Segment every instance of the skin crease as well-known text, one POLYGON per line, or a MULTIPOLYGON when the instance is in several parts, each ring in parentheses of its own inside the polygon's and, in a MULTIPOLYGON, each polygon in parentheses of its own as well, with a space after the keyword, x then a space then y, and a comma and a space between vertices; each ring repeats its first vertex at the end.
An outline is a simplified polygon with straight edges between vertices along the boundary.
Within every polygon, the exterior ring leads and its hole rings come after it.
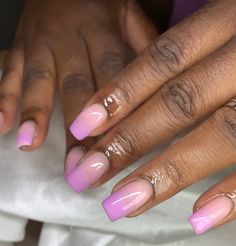
MULTIPOLYGON (((123 69, 132 58, 131 46, 133 52, 140 53, 155 36, 155 32, 134 1, 113 1, 99 1, 100 5, 95 1, 66 1, 28 1, 20 24, 15 43, 7 59, 3 80, 0 87, 1 97, 0 108, 5 114, 5 127, 3 132, 8 132, 14 124, 20 95, 23 94, 23 110, 20 121, 33 120, 37 123, 37 137, 31 147, 24 149, 29 151, 38 148, 43 142, 46 136, 55 92, 59 89, 63 106, 67 136, 67 151, 78 143, 69 133, 68 128, 84 104, 94 93, 97 89, 102 88, 110 81, 110 85, 101 90, 87 104, 98 103, 105 104, 110 116, 108 122, 91 134, 96 136, 118 123, 132 112, 131 117, 127 118, 108 133, 93 147, 92 151, 99 150, 105 152, 110 159, 112 169, 99 181, 102 183, 150 150, 218 109, 207 121, 168 149, 161 155, 134 172, 119 183, 115 190, 134 179, 144 178, 153 184, 155 192, 153 198, 131 216, 137 215, 165 200, 192 184, 236 162, 235 149, 235 106, 219 108, 235 95, 235 56, 235 13, 236 5, 230 1, 215 1, 166 33, 137 58, 127 69, 123 69), (81 15, 77 15, 77 7, 81 8, 81 15), (131 38, 127 33, 132 34, 131 30, 136 30, 131 38), (99 35, 94 36, 96 30, 100 30, 99 35), (139 27, 136 20, 142 20, 139 27), (164 87, 159 94, 155 92, 164 87), (107 60, 112 66, 107 67, 107 60), (192 85, 200 85, 197 89, 192 85), (222 77, 227 85, 222 83, 222 77), (158 112, 157 118, 153 112, 158 112), (123 21, 126 12, 125 24, 123 21), (117 31, 110 33, 111 29, 117 31), (120 74, 114 78, 122 69, 120 74)), ((235 186, 231 178, 227 183, 225 193, 234 193, 235 186)), ((206 202, 205 198, 211 199, 209 193, 199 201, 199 208, 206 202)), ((222 223, 235 219, 235 214, 231 213, 222 223)), ((92 145, 93 140, 89 139, 83 144, 88 147, 92 145)), ((220 184, 216 189, 214 195, 219 193, 220 184)))
MULTIPOLYGON (((112 2, 107 0, 98 1, 72 0, 67 1, 63 0, 28 0, 25 6, 13 46, 9 53, 5 62, 4 73, 0 88, 1 97, 0 104, 0 110, 4 116, 4 125, 0 133, 8 133, 16 123, 16 117, 19 110, 18 106, 22 95, 21 123, 29 121, 35 121, 37 134, 31 146, 22 146, 20 150, 29 151, 37 149, 44 143, 46 137, 55 95, 58 90, 63 109, 67 142, 67 152, 80 143, 69 133, 69 127, 77 112, 94 93, 98 89, 103 87, 132 60, 136 53, 140 53, 157 35, 156 31, 136 2, 123 0, 112 2), (130 32, 130 25, 136 29, 134 38, 130 32)), ((85 147, 89 147, 94 143, 95 139, 88 139, 82 142, 85 147)))
MULTIPOLYGON (((235 14, 236 6, 235 2, 227 0, 211 1, 201 9, 162 35, 125 69, 114 78, 111 83, 97 93, 86 105, 101 104, 106 108, 109 116, 105 122, 94 130, 91 135, 95 136, 107 132, 88 152, 86 156, 97 151, 103 151, 110 159, 110 170, 105 173, 93 187, 101 185, 139 158, 157 146, 169 140, 177 134, 204 120, 204 122, 188 133, 159 156, 148 162, 123 179, 112 191, 115 192, 135 179, 144 178, 153 184, 155 191, 153 198, 129 216, 136 216, 174 195, 192 184, 197 182, 206 177, 222 170, 236 162, 235 146, 236 98, 236 75, 235 71, 236 63, 236 43, 235 14)), ((235 213, 230 213, 230 215, 219 223, 224 223, 235 218, 235 213)), ((229 188, 226 192, 233 192, 235 185, 233 189, 229 188)), ((219 192, 220 184, 215 191, 219 192)))

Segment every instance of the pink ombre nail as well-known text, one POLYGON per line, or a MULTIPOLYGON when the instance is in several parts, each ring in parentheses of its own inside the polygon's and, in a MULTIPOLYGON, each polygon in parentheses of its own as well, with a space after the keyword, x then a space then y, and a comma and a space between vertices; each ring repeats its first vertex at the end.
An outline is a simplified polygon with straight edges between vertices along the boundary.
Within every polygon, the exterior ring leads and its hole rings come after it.
POLYGON ((108 117, 107 111, 106 110, 104 106, 100 104, 93 104, 82 111, 72 124, 70 128, 70 130, 74 137, 78 139, 78 140, 82 140, 89 136, 94 130, 105 122, 108 117))
POLYGON ((81 192, 89 188, 99 180, 105 173, 108 170, 109 166, 109 162, 107 157, 104 153, 100 152, 97 152, 90 155, 81 160, 71 173, 66 177, 66 179, 69 185, 77 192, 81 192))
POLYGON ((68 176, 74 169, 78 163, 82 158, 85 154, 85 148, 81 146, 77 146, 79 147, 73 147, 75 148, 71 149, 66 158, 65 165, 65 176, 68 176))
POLYGON ((36 123, 33 121, 25 121, 20 127, 18 131, 16 143, 17 144, 17 148, 19 149, 25 146, 31 146, 33 142, 36 132, 36 123))
POLYGON ((191 215, 189 219, 188 219, 193 228, 196 233, 197 234, 201 234, 207 231, 219 223, 225 218, 229 215, 233 208, 233 204, 230 198, 226 196, 220 196, 208 202, 205 206, 204 206, 191 215))
POLYGON ((114 221, 126 216, 135 211, 146 203, 153 195, 153 188, 151 184, 147 181, 143 179, 139 179, 127 184, 123 187, 109 196, 108 198, 103 201, 103 206, 107 214, 111 221, 114 221))

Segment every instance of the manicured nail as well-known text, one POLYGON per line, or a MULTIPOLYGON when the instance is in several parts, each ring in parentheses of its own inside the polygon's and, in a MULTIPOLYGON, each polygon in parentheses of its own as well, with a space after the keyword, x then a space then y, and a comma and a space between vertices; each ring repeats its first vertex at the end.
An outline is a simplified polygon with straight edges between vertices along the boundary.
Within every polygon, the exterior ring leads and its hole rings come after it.
POLYGON ((36 123, 33 121, 25 121, 20 127, 18 131, 17 140, 16 139, 17 148, 19 149, 25 146, 31 146, 33 142, 35 136, 36 130, 36 123))
POLYGON ((78 140, 82 140, 89 136, 94 130, 105 122, 108 117, 108 115, 106 110, 104 106, 100 104, 93 104, 82 111, 72 124, 70 128, 70 130, 74 137, 78 139, 78 140))
POLYGON ((79 147, 73 147, 75 148, 71 149, 66 158, 65 165, 65 176, 68 176, 74 169, 78 163, 82 158, 85 154, 85 148, 81 146, 77 146, 79 147))
POLYGON ((5 120, 5 118, 3 112, 0 112, 0 133, 2 131, 4 126, 5 120))
POLYGON ((151 184, 147 181, 143 179, 139 179, 130 183, 129 183, 117 191, 115 192, 106 199, 103 202, 103 206, 107 214, 111 221, 114 221, 126 216, 130 214, 135 211, 146 203, 153 195, 153 188, 151 184))
POLYGON ((71 173, 66 177, 66 179, 69 185, 77 192, 82 192, 87 189, 91 187, 93 184, 97 183, 99 179, 103 176, 108 169, 109 167, 109 162, 107 157, 104 153, 100 152, 96 152, 81 160, 71 173))
POLYGON ((188 219, 193 228, 196 233, 197 234, 201 234, 207 231, 219 223, 225 218, 229 215, 233 208, 233 204, 230 198, 226 196, 220 196, 212 200, 204 206, 191 215, 189 219, 188 219))

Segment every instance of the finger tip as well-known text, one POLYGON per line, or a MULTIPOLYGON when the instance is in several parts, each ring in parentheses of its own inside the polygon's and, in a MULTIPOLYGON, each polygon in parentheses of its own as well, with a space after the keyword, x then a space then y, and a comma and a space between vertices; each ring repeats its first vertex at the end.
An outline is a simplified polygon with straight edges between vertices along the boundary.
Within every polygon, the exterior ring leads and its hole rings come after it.
POLYGON ((199 229, 199 227, 195 222, 192 214, 190 217, 189 215, 188 221, 191 226, 193 230, 196 235, 200 235, 204 233, 205 231, 205 230, 199 229))
POLYGON ((78 140, 81 141, 85 139, 87 136, 88 138, 88 134, 84 133, 84 131, 80 131, 82 130, 77 126, 76 122, 72 124, 69 129, 71 134, 78 140))
POLYGON ((81 141, 95 133, 96 129, 98 129, 108 118, 108 114, 104 106, 100 104, 93 104, 84 109, 77 117, 71 125, 70 127, 70 131, 75 138, 81 141))
POLYGON ((105 199, 102 201, 102 206, 105 212, 105 213, 110 221, 113 222, 117 221, 119 218, 116 217, 118 216, 116 216, 111 212, 110 207, 109 201, 109 197, 105 199))

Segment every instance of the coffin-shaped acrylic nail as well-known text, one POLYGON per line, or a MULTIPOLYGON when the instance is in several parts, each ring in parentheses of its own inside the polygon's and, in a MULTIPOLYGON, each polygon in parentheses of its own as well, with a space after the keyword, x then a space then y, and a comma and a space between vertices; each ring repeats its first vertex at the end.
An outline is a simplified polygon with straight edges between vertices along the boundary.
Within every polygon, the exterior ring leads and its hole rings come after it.
POLYGON ((65 177, 67 177, 74 169, 80 160, 82 159, 85 154, 85 148, 82 146, 78 146, 73 148, 72 148, 68 154, 66 158, 65 165, 65 177))
POLYGON ((33 121, 25 121, 20 127, 18 131, 16 142, 17 148, 19 149, 26 146, 31 146, 33 142, 36 132, 36 123, 33 121))
POLYGON ((104 153, 100 152, 96 152, 86 157, 80 161, 74 169, 66 178, 67 181, 70 186, 77 192, 82 192, 87 189, 91 187, 94 184, 98 182, 101 177, 105 174, 109 167, 109 162, 107 157, 104 153))
POLYGON ((229 215, 233 208, 233 203, 231 199, 229 197, 225 196, 220 196, 210 201, 204 206, 191 215, 188 219, 193 228, 196 233, 197 234, 201 234, 207 231, 219 223, 225 218, 229 215))
POLYGON ((103 206, 107 214, 111 221, 114 221, 126 216, 130 214, 135 211, 146 203, 153 195, 153 188, 151 184, 146 180, 140 178, 127 184, 117 191, 112 194, 106 199, 103 202, 103 206))
POLYGON ((70 128, 70 130, 74 137, 79 140, 82 140, 89 136, 94 130, 100 126, 107 120, 108 116, 107 112, 104 106, 100 104, 93 104, 84 109, 78 116, 72 124, 70 128))

